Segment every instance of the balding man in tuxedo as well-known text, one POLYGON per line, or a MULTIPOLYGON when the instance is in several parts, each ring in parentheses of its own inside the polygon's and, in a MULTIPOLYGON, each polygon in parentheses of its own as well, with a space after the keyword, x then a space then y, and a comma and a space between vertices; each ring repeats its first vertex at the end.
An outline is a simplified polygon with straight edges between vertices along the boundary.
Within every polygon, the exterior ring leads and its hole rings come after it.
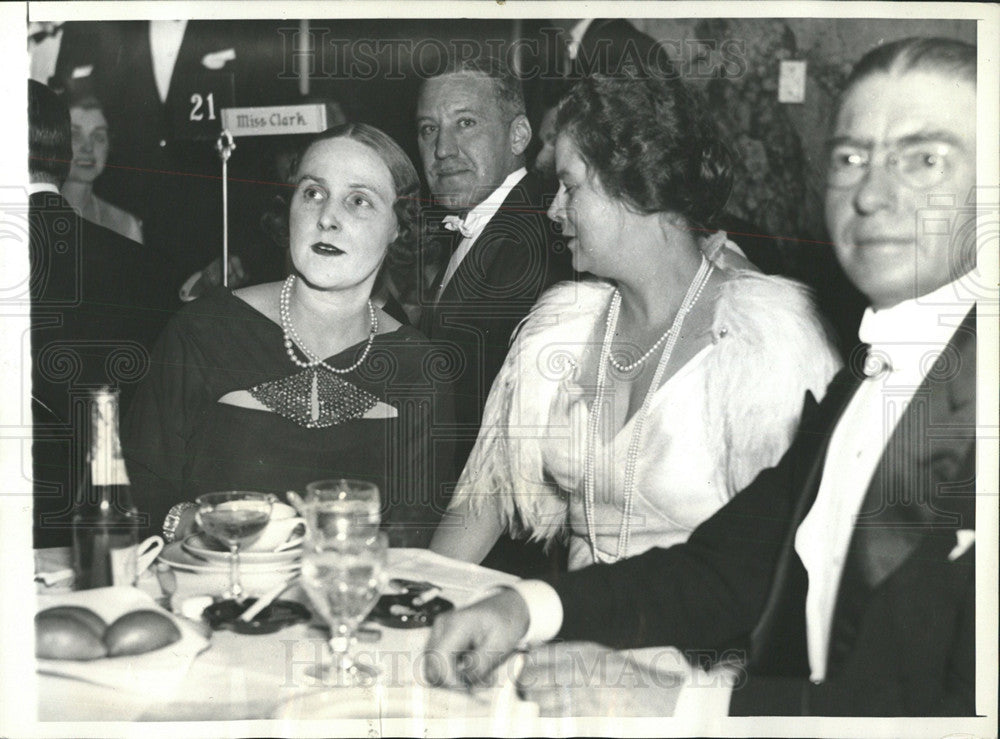
MULTIPOLYGON (((461 437, 456 444, 456 470, 462 470, 476 437, 489 391, 507 352, 512 333, 544 290, 556 282, 573 277, 571 257, 546 216, 547 205, 539 178, 525 169, 525 153, 532 136, 519 79, 497 59, 452 60, 442 73, 423 81, 416 114, 418 142, 424 172, 436 205, 432 208, 445 223, 436 241, 447 243, 443 261, 427 291, 420 324, 421 331, 454 352, 456 415, 461 437)), ((521 546, 503 540, 487 560, 491 565, 521 574, 545 566, 539 550, 523 558, 521 546)))

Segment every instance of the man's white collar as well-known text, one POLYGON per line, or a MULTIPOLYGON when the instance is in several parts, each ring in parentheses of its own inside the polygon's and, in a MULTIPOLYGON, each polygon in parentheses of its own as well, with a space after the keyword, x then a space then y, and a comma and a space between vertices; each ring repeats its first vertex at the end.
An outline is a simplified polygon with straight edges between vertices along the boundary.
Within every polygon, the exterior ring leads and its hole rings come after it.
POLYGON ((526 168, 522 167, 507 176, 502 184, 485 199, 467 213, 463 220, 466 231, 470 235, 466 238, 476 239, 486 225, 498 211, 511 191, 527 173, 526 168))
POLYGON ((594 22, 593 18, 579 20, 570 31, 570 39, 567 45, 567 52, 570 59, 576 60, 584 36, 589 27, 594 22))
POLYGON ((902 302, 888 308, 877 310, 869 307, 864 313, 858 334, 861 341, 872 346, 872 351, 888 357, 893 369, 917 369, 916 365, 924 362, 931 350, 941 351, 947 344, 958 326, 975 304, 980 289, 975 269, 928 294, 902 302))
POLYGON ((46 182, 37 182, 28 184, 28 189, 29 195, 32 195, 43 192, 49 192, 59 194, 60 192, 57 186, 54 184, 46 182))

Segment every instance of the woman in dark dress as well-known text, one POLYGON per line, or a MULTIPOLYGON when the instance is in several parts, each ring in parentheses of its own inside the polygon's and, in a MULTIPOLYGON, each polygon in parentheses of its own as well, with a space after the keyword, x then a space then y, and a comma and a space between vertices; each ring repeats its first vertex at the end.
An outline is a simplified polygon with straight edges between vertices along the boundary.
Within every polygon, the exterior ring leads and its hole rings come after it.
POLYGON ((371 292, 386 259, 406 258, 417 247, 418 175, 403 151, 383 131, 360 124, 346 124, 321 133, 305 149, 294 168, 288 216, 291 273, 286 280, 232 291, 219 287, 182 309, 168 326, 153 353, 150 372, 140 388, 124 426, 124 449, 134 494, 153 532, 162 526, 168 539, 184 533, 193 518, 192 499, 213 490, 246 489, 278 493, 301 489, 312 480, 335 477, 362 478, 376 483, 382 494, 382 518, 393 546, 425 546, 446 506, 442 490, 451 479, 449 442, 432 439, 432 428, 451 422, 453 401, 443 372, 449 363, 418 331, 397 321, 371 303, 371 292))

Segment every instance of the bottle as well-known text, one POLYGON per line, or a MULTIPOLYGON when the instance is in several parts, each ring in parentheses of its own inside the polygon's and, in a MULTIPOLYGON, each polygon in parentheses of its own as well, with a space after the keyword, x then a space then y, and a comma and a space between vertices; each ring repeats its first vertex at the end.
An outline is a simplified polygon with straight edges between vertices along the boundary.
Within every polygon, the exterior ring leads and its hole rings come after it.
POLYGON ((73 523, 73 557, 76 589, 80 590, 117 585, 133 585, 137 577, 135 557, 138 529, 138 515, 133 503, 119 437, 119 393, 117 389, 103 387, 91 393, 89 451, 76 493, 73 523))

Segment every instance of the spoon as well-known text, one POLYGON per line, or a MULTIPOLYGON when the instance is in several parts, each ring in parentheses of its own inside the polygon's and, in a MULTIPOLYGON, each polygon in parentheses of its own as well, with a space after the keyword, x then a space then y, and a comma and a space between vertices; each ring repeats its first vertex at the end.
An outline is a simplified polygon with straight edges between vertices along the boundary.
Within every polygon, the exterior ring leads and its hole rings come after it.
POLYGON ((239 616, 239 619, 245 622, 251 622, 262 611, 267 607, 280 595, 292 585, 298 582, 300 576, 296 576, 258 597, 257 601, 239 616))

